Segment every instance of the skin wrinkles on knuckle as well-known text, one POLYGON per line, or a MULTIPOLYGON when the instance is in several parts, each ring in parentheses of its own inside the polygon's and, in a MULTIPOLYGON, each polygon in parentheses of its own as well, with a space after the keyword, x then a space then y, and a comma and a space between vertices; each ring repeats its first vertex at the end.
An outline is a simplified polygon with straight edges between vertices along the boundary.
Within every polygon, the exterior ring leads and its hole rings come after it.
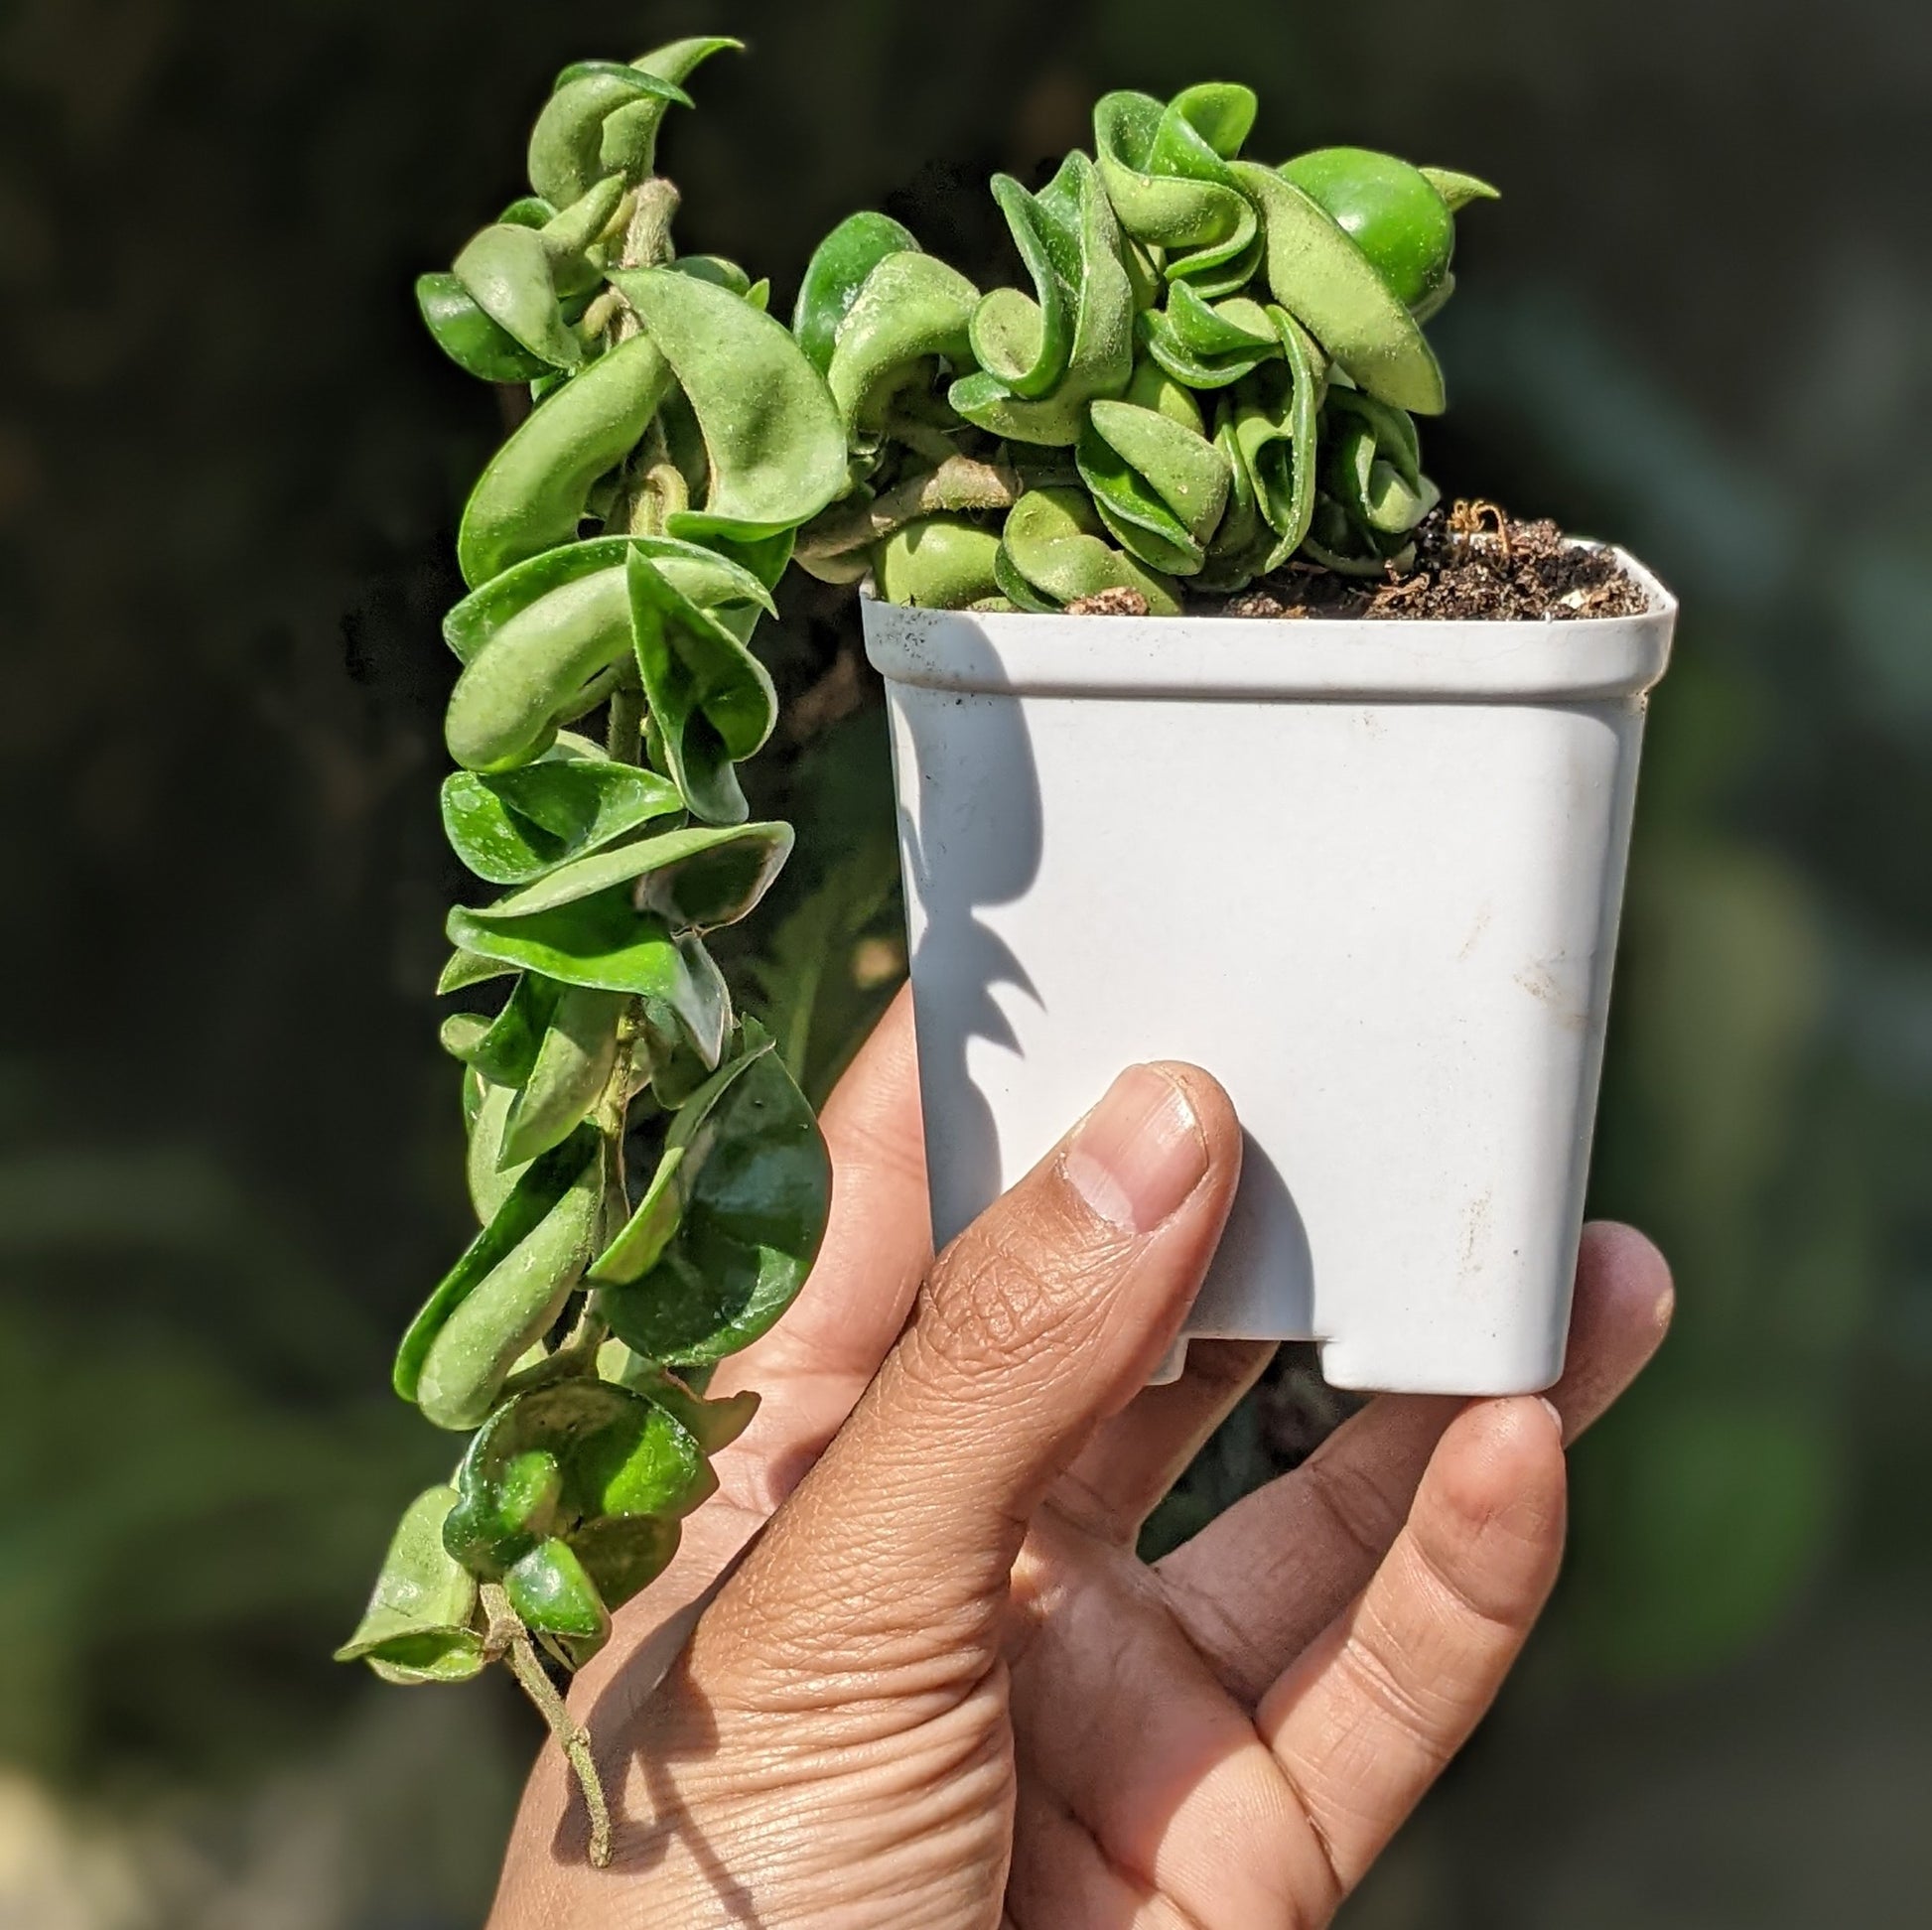
POLYGON ((1354 1551, 1366 1567, 1380 1563, 1399 1534, 1408 1497, 1394 1495, 1372 1469, 1340 1453, 1318 1451, 1291 1476, 1342 1543, 1354 1551))

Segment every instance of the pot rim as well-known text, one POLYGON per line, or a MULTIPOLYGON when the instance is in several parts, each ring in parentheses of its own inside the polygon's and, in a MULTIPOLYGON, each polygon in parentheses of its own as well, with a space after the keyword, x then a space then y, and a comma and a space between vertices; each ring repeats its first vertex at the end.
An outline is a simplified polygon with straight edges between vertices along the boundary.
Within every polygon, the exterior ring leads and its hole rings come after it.
POLYGON ((868 658, 890 683, 976 694, 1305 701, 1583 702, 1635 697, 1651 688, 1666 670, 1678 602, 1654 574, 1619 547, 1572 538, 1577 549, 1608 548, 1649 597, 1648 608, 1635 615, 1558 620, 1307 618, 1288 622, 1278 618, 1221 616, 1070 617, 1062 613, 937 611, 885 603, 863 585, 861 607, 868 658))

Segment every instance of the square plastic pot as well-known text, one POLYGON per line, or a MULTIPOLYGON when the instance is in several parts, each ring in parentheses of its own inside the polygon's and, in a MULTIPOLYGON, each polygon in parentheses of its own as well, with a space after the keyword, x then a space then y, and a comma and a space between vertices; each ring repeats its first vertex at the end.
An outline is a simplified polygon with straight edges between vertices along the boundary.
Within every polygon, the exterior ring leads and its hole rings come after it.
POLYGON ((1539 622, 1081 617, 931 612, 865 601, 867 652, 888 683, 935 1240, 948 1241, 1046 1153, 1130 1061, 1172 1057, 1200 1063, 1227 1086, 1247 1134, 1239 1196, 1184 1335, 1315 1340, 1328 1381, 1352 1389, 1497 1395, 1547 1388, 1563 1364, 1646 699, 1667 664, 1676 602, 1626 557, 1651 606, 1636 618, 1539 622))

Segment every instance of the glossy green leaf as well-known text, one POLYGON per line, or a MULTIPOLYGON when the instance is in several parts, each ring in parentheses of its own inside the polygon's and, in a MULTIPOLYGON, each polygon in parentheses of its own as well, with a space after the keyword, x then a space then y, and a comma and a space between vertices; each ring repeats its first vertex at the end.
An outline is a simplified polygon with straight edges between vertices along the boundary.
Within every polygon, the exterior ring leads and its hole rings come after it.
POLYGON ((673 380, 671 368, 648 336, 638 336, 599 357, 539 405, 498 450, 476 484, 465 507, 458 539, 459 560, 466 583, 479 587, 511 566, 576 537, 593 483, 630 455, 673 380))
POLYGON ((806 357, 821 374, 828 374, 839 330, 868 277, 887 255, 902 252, 919 253, 919 242, 902 224, 884 214, 867 210, 846 217, 820 242, 805 271, 793 313, 792 332, 806 357))
POLYGON ((691 105, 689 96, 673 80, 638 68, 599 62, 568 68, 534 123, 527 154, 528 177, 535 193, 560 208, 577 201, 603 176, 614 171, 603 159, 604 125, 617 110, 645 99, 659 118, 667 104, 691 105))
POLYGON ((453 273, 483 312, 524 348, 549 366, 572 368, 584 359, 584 344, 565 322, 559 307, 550 254, 536 230, 501 222, 483 229, 457 254, 453 273))
POLYGON ((1147 600, 1151 614, 1179 615, 1178 587, 1162 575, 1146 569, 1104 540, 1100 519, 1087 495, 1080 489, 1051 487, 1030 490, 1011 511, 1003 531, 1003 550, 1020 578, 1055 607, 1110 589, 1133 589, 1147 600))
POLYGON ((1127 386, 1133 370, 1135 306, 1132 287, 1122 258, 1120 229, 1099 176, 1086 156, 1075 152, 1035 200, 1035 208, 1048 225, 1078 239, 1077 293, 1072 338, 1064 368, 1049 390, 1035 397, 1021 396, 992 371, 982 370, 951 384, 950 405, 970 422, 990 433, 1016 442, 1064 447, 1075 444, 1085 420, 1085 405, 1096 397, 1118 396, 1127 386))
POLYGON ((745 643, 751 623, 733 629, 724 611, 704 607, 702 578, 635 550, 625 569, 632 639, 656 745, 690 811, 710 824, 743 822, 749 810, 733 766, 761 748, 776 721, 776 696, 769 675, 745 643))
POLYGON ((717 1360, 749 1344, 776 1320, 801 1288, 822 1238, 830 1195, 830 1164, 811 1109, 773 1053, 765 1050, 735 1080, 689 1139, 676 1182, 686 1199, 677 1229, 653 1269, 628 1286, 602 1288, 597 1300, 615 1334, 647 1358, 675 1363, 717 1360))
POLYGON ((962 609, 999 593, 995 569, 1001 541, 998 531, 957 516, 935 516, 912 522, 896 531, 876 551, 875 572, 880 596, 892 603, 937 609, 962 609))
POLYGON ((653 557, 682 560, 702 575, 701 599, 714 608, 746 603, 769 613, 776 609, 769 592, 776 576, 764 577, 730 556, 720 556, 715 549, 667 537, 618 534, 594 537, 551 548, 499 574, 455 605, 443 620, 443 635, 458 658, 468 666, 501 629, 554 591, 583 578, 622 566, 632 549, 640 548, 653 557))
POLYGON ((781 325, 724 289, 666 268, 616 271, 612 278, 670 366, 698 421, 709 457, 710 487, 702 508, 679 513, 666 524, 670 535, 700 540, 715 532, 748 540, 771 536, 802 524, 843 491, 847 483, 845 437, 824 380, 781 325))
POLYGON ((969 330, 980 292, 964 276, 935 258, 913 248, 885 255, 872 269, 837 328, 825 378, 841 419, 842 435, 860 443, 881 434, 894 399, 910 384, 923 388, 938 363, 969 364, 971 356, 969 330))
POLYGON ((453 908, 448 921, 453 943, 568 984, 597 987, 655 1000, 678 1017, 693 1041, 715 1063, 729 1003, 715 964, 695 934, 676 935, 662 918, 635 909, 628 888, 621 887, 543 913, 502 924, 487 923, 461 907, 453 908))
POLYGON ((791 826, 773 822, 725 827, 692 827, 623 845, 576 860, 532 884, 474 912, 474 917, 493 923, 530 917, 627 883, 636 907, 662 917, 673 931, 712 929, 738 921, 755 907, 781 869, 793 846, 791 826))
POLYGON ((498 383, 525 383, 548 371, 553 364, 532 352, 485 313, 455 274, 439 272, 420 275, 414 285, 418 308, 432 336, 448 356, 467 372, 483 380, 498 383))
POLYGON ((1446 402, 1440 366, 1412 314, 1357 245, 1312 199, 1273 170, 1239 162, 1232 164, 1235 177, 1262 209, 1268 281, 1277 302, 1308 329, 1321 346, 1365 391, 1395 406, 1421 414, 1441 414, 1446 402))
POLYGON ((732 1087, 770 1047, 769 1038, 748 1030, 750 1045, 698 1085, 678 1107, 670 1125, 652 1179, 623 1227, 590 1266, 588 1278, 601 1285, 627 1286, 655 1266, 680 1222, 691 1193, 696 1172, 683 1172, 693 1139, 732 1087))
MULTIPOLYGON (((494 1580, 553 1537, 586 1551, 586 1530, 607 1519, 648 1516, 672 1521, 704 1500, 716 1486, 698 1443, 666 1405, 601 1379, 570 1378, 515 1395, 494 1413, 472 1441, 457 1475, 457 1500, 442 1531, 448 1552, 472 1574, 494 1580)), ((600 1565, 594 1557, 587 1565, 595 1576, 600 1565)))
POLYGON ((446 778, 442 791, 442 819, 451 847, 473 873, 490 883, 507 886, 522 885, 654 819, 683 809, 676 786, 657 773, 605 758, 586 740, 560 737, 539 761, 491 775, 460 770, 446 778))
POLYGON ((459 948, 446 963, 434 988, 439 996, 451 994, 474 985, 509 975, 516 968, 502 961, 482 958, 459 948))
POLYGON ((438 1485, 419 1495, 406 1511, 385 1556, 367 1609, 351 1637, 335 1653, 338 1661, 367 1660, 386 1680, 405 1683, 465 1681, 483 1670, 482 1639, 473 1626, 478 1595, 476 1580, 445 1550, 441 1529, 457 1497, 455 1488, 438 1485))
POLYGON ((599 989, 570 986, 558 998, 531 1064, 506 1116, 499 1165, 514 1166, 533 1160, 559 1144, 586 1118, 605 1090, 618 1056, 617 1025, 626 1002, 622 995, 599 989))
POLYGON ((597 1587, 567 1541, 553 1537, 532 1550, 507 1571, 502 1581, 509 1603, 527 1629, 559 1646, 573 1667, 580 1667, 600 1650, 611 1633, 610 1613, 597 1587))
POLYGON ((744 1390, 726 1397, 710 1399, 697 1394, 678 1377, 637 1354, 621 1341, 612 1340, 600 1348, 599 1371, 603 1377, 641 1393, 671 1414, 696 1441, 707 1458, 718 1453, 742 1436, 759 1410, 761 1398, 753 1390, 744 1390))
POLYGON ((560 988, 532 974, 521 975, 493 1021, 478 1035, 464 1039, 464 1049, 449 1048, 487 1083, 520 1087, 534 1066, 543 1036, 554 1012, 560 988))
POLYGON ((1454 218, 1446 199, 1423 172, 1396 157, 1360 148, 1339 147, 1316 150, 1284 164, 1279 173, 1314 201, 1359 247, 1395 298, 1414 311, 1440 287, 1449 270, 1454 243, 1454 218))

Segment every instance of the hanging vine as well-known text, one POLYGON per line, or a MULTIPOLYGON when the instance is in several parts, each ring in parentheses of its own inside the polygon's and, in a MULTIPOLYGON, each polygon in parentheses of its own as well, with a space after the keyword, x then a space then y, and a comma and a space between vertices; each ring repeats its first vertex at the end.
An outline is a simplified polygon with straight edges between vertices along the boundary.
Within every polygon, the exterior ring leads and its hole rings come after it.
POLYGON ((705 935, 753 912, 791 851, 790 827, 751 821, 737 770, 772 734, 776 696, 750 643, 802 525, 847 488, 845 434, 819 375, 735 263, 673 251, 674 187, 653 171, 658 125, 700 64, 733 41, 679 41, 629 65, 584 62, 561 73, 528 144, 531 191, 417 288, 424 320, 452 360, 487 382, 525 385, 534 405, 476 482, 462 516, 457 555, 470 592, 443 624, 461 668, 448 708, 443 822, 458 858, 498 896, 451 911, 443 993, 501 990, 493 1008, 447 1019, 442 1042, 461 1065, 470 1192, 481 1229, 411 1322, 395 1361, 394 1387, 437 1427, 472 1434, 451 1482, 422 1493, 405 1512, 362 1622, 340 1653, 396 1682, 457 1681, 504 1661, 553 1726, 585 1791, 596 1861, 609 1858, 609 1816, 588 1747, 552 1680, 584 1664, 608 1638, 611 1611, 650 1582, 676 1552, 680 1520, 716 1486, 708 1460, 750 1422, 757 1396, 705 1399, 709 1369, 767 1329, 796 1295, 822 1238, 830 1166, 811 1111, 756 1022, 738 1015, 705 935))

